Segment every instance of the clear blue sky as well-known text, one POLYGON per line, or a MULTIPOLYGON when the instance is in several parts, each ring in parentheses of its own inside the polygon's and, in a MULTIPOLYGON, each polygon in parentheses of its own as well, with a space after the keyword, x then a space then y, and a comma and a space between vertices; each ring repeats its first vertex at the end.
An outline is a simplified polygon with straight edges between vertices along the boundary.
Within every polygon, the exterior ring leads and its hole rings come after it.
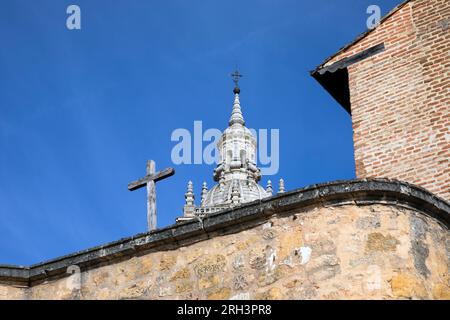
MULTIPOLYGON (((355 178, 350 117, 309 74, 310 70, 366 29, 366 7, 371 4, 380 5, 383 16, 401 1, 397 0, 342 0, 296 1, 264 0, 242 1, 171 0, 167 1, 121 0, 110 1, 90 0, 58 1, 50 0, 1 0, 0 8, 0 264, 31 264, 146 231, 146 190, 127 191, 127 182, 144 175, 146 159, 155 159, 159 170, 171 165, 170 152, 175 143, 169 139, 175 128, 193 129, 194 120, 202 120, 204 128, 225 128, 231 112, 233 85, 229 75, 237 63, 244 77, 241 83, 241 102, 247 125, 252 128, 278 128, 280 132, 280 172, 270 180, 283 177, 288 190, 330 180, 355 178), (66 7, 71 4, 80 5, 82 13, 82 30, 70 31, 66 28, 66 7)), ((212 165, 179 165, 174 176, 157 184, 158 227, 163 227, 173 223, 176 216, 181 216, 187 180, 192 179, 198 200, 202 180, 212 185, 212 165)))

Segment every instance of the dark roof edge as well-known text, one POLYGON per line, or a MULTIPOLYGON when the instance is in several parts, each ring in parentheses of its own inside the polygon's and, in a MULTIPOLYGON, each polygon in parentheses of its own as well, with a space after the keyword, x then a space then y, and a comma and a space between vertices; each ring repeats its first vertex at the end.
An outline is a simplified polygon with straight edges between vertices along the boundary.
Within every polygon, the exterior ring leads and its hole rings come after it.
POLYGON ((0 283, 14 283, 28 286, 39 280, 46 279, 56 276, 63 276, 69 266, 76 265, 83 269, 123 257, 134 256, 139 252, 160 247, 169 244, 177 245, 180 240, 207 235, 214 231, 245 222, 269 217, 274 214, 297 208, 305 207, 313 205, 333 205, 354 204, 359 205, 381 203, 397 205, 414 209, 434 218, 442 223, 446 228, 450 229, 450 203, 422 188, 408 183, 395 180, 383 179, 365 179, 357 180, 338 181, 313 185, 249 203, 236 208, 212 214, 201 221, 187 221, 150 232, 144 233, 64 256, 27 267, 23 266, 0 265, 0 283))
POLYGON ((408 3, 413 0, 405 0, 405 1, 401 3, 395 7, 381 19, 379 24, 375 28, 366 30, 360 34, 352 41, 346 45, 340 48, 338 51, 327 58, 319 65, 314 69, 315 70, 310 71, 310 74, 317 72, 324 67, 325 64, 338 55, 363 39, 369 34, 376 29, 385 21, 395 13, 402 8, 408 3))
POLYGON ((311 76, 338 102, 351 116, 351 104, 349 82, 348 67, 354 64, 369 58, 384 51, 385 47, 384 42, 378 44, 350 56, 348 56, 336 62, 326 66, 317 71, 311 72, 311 76))

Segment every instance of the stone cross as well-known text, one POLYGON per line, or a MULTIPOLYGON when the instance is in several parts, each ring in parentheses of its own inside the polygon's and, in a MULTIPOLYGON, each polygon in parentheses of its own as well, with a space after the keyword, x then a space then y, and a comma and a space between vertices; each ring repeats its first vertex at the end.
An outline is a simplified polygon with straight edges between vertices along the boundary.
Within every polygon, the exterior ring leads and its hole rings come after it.
POLYGON ((169 167, 161 171, 155 172, 155 163, 152 159, 147 161, 146 175, 143 177, 135 181, 129 183, 128 186, 129 191, 133 191, 141 188, 147 185, 147 213, 148 229, 151 231, 156 229, 156 193, 155 184, 156 182, 171 176, 175 173, 174 169, 169 167))

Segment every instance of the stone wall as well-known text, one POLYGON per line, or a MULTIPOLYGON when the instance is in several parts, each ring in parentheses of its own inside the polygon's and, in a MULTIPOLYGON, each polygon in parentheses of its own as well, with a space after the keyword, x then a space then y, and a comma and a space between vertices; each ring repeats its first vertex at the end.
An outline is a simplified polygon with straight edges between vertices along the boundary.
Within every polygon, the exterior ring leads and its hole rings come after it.
POLYGON ((0 300, 21 300, 26 299, 26 298, 25 294, 27 290, 24 286, 20 286, 12 284, 8 285, 9 284, 0 284, 0 300))
POLYGON ((357 177, 362 178, 381 177, 392 178, 410 182, 424 187, 447 200, 450 200, 450 0, 411 0, 385 19, 377 28, 340 52, 326 63, 326 66, 384 42, 385 51, 348 67, 356 168, 357 177))
MULTIPOLYGON (((274 299, 391 299, 395 298, 432 299, 450 299, 449 270, 450 240, 448 230, 433 219, 410 209, 378 204, 363 206, 348 205, 333 207, 317 207, 277 215, 249 229, 226 235, 211 235, 211 239, 165 251, 152 252, 100 267, 82 273, 80 290, 76 287, 77 275, 39 284, 24 290, 23 297, 34 299, 274 299)), ((9 298, 21 298, 20 293, 9 293, 9 298)), ((0 289, 0 299, 5 297, 4 289, 0 289)))
POLYGON ((450 204, 419 187, 407 183, 383 179, 339 181, 305 187, 231 209, 113 242, 27 267, 22 266, 0 265, 0 299, 450 299, 449 277, 450 259, 450 204))

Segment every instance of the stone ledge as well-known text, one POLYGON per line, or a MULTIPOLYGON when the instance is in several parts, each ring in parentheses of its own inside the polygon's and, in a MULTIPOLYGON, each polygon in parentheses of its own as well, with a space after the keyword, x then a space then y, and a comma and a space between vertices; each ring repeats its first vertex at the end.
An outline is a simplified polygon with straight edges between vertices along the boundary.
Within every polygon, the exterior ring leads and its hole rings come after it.
POLYGON ((450 204, 426 190, 420 187, 408 183, 395 180, 381 179, 365 179, 361 180, 338 181, 313 185, 242 205, 233 209, 223 211, 212 214, 201 220, 195 220, 187 221, 150 232, 140 234, 47 261, 29 266, 22 266, 0 265, 0 283, 13 283, 21 285, 30 286, 36 283, 57 277, 67 276, 66 269, 71 265, 77 265, 83 270, 102 264, 106 264, 117 259, 131 257, 149 249, 156 250, 166 245, 179 246, 179 241, 187 239, 201 240, 210 237, 211 232, 239 226, 246 222, 268 219, 270 216, 291 210, 310 206, 341 205, 349 204, 362 205, 381 203, 401 206, 414 209, 439 221, 448 229, 450 228, 450 204))

